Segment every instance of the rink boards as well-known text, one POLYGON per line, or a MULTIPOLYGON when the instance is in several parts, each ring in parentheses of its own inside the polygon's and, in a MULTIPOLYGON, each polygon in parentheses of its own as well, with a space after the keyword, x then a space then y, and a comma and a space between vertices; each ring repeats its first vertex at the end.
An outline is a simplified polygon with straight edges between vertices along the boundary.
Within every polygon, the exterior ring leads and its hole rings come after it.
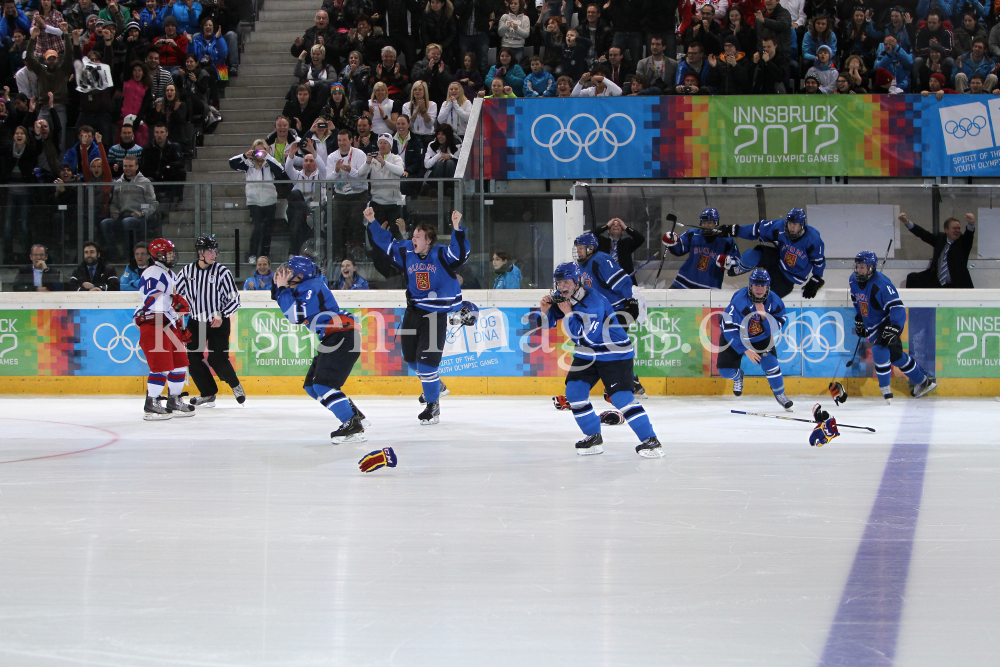
MULTIPOLYGON (((0 394, 138 394, 144 392, 147 369, 132 316, 139 295, 126 293, 0 294, 0 394)), ((538 330, 534 314, 543 290, 501 291, 467 291, 465 297, 481 306, 481 318, 475 327, 450 327, 440 370, 452 393, 471 395, 548 395, 560 393, 573 348, 559 330, 538 330)), ((937 375, 940 395, 989 396, 1000 394, 1000 290, 904 290, 900 292, 908 310, 902 345, 923 367, 937 375)), ((648 318, 630 331, 636 350, 635 369, 650 395, 691 395, 728 393, 730 384, 719 377, 716 367, 721 313, 733 294, 729 291, 645 290, 648 318)), ((815 300, 787 297, 788 321, 777 341, 777 352, 789 393, 821 394, 832 377, 846 378, 847 390, 854 395, 875 395, 878 391, 868 345, 861 346, 860 361, 845 369, 858 341, 853 331, 854 310, 846 290, 824 289, 815 300)), ((234 316, 231 359, 248 393, 283 395, 300 393, 302 379, 316 351, 316 336, 287 322, 267 293, 242 292, 242 309, 234 316)), ((360 319, 362 354, 345 389, 354 394, 417 394, 420 388, 402 361, 397 331, 406 305, 402 290, 336 293, 339 303, 360 319)), ((770 393, 762 376, 747 382, 747 393, 770 393)), ((760 369, 743 360, 746 374, 760 376, 760 369)), ((904 391, 907 382, 894 369, 894 382, 904 391)))

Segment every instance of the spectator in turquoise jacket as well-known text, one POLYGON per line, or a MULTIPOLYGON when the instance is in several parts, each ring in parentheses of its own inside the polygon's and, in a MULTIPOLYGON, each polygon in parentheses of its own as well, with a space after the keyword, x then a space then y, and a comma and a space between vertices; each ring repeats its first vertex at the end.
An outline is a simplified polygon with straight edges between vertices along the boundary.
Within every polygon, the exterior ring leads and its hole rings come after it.
POLYGON ((496 251, 492 258, 492 264, 496 276, 493 289, 520 289, 521 285, 522 275, 519 269, 513 264, 511 256, 506 251, 496 251))
POLYGON ((148 252, 148 247, 146 242, 139 242, 135 244, 133 251, 133 258, 126 267, 120 280, 120 291, 138 291, 140 287, 142 272, 153 263, 148 252))
POLYGON ((489 71, 485 80, 489 82, 496 78, 502 78, 505 85, 510 87, 514 95, 518 97, 523 97, 523 83, 526 75, 520 65, 515 62, 513 50, 507 47, 503 47, 500 51, 497 57, 497 62, 489 71))
POLYGON ((876 63, 876 69, 883 68, 891 72, 895 78, 896 84, 904 93, 909 91, 910 74, 913 64, 913 58, 898 46, 895 38, 891 35, 886 35, 883 41, 885 51, 876 63))
POLYGON ((358 274, 354 261, 350 258, 346 258, 341 262, 340 276, 330 281, 330 288, 337 290, 366 290, 370 289, 368 281, 358 274))
POLYGON ((270 291, 273 284, 273 275, 268 257, 262 255, 257 257, 255 271, 251 276, 247 278, 243 287, 244 290, 263 290, 270 291))
POLYGON ((221 35, 216 33, 213 21, 207 18, 202 25, 202 32, 189 41, 188 53, 193 55, 203 67, 206 61, 217 67, 225 63, 228 55, 228 47, 226 41, 221 35))

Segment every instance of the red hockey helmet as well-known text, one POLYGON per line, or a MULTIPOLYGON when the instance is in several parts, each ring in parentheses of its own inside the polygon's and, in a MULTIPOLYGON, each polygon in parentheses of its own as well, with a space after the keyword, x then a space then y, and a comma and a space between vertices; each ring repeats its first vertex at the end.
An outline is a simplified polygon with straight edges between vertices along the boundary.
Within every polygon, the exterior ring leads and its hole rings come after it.
POLYGON ((171 241, 163 238, 158 238, 148 244, 148 251, 156 260, 162 262, 168 266, 172 266, 172 262, 168 264, 166 260, 167 253, 175 251, 175 246, 171 241))

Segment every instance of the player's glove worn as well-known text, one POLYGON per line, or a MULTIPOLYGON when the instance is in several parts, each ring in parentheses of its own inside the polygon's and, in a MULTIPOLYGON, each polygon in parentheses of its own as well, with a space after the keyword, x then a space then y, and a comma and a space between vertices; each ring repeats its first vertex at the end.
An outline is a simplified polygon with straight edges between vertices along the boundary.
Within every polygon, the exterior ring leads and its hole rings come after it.
POLYGON ((735 238, 739 231, 741 225, 718 225, 713 231, 713 236, 724 238, 735 238))
POLYGON ((863 319, 861 315, 855 315, 855 332, 858 337, 862 338, 866 337, 867 333, 866 327, 863 319))
POLYGON ((667 248, 671 248, 679 243, 680 239, 678 235, 673 232, 666 232, 662 238, 662 242, 667 248))
POLYGON ((189 343, 192 339, 192 335, 190 331, 186 326, 182 328, 176 328, 174 331, 177 338, 181 343, 189 343))
POLYGON ((567 410, 571 407, 569 402, 565 395, 560 395, 558 396, 553 396, 552 399, 555 409, 560 410, 567 410))
POLYGON ((839 430, 836 424, 835 418, 831 417, 823 422, 816 425, 811 434, 809 439, 810 445, 820 447, 828 443, 839 436, 839 430))
POLYGON ((633 322, 638 320, 640 310, 638 301, 634 298, 629 298, 624 301, 622 311, 629 314, 631 317, 633 322))
POLYGON ((882 345, 887 347, 893 344, 898 340, 901 333, 901 329, 899 326, 892 324, 888 324, 883 327, 881 334, 880 341, 882 345))
POLYGON ((190 313, 190 306, 186 298, 179 294, 174 293, 171 298, 173 310, 178 314, 181 315, 190 313))
POLYGON ((359 466, 362 472, 368 473, 383 467, 396 467, 397 463, 397 459, 392 448, 388 447, 380 450, 376 450, 363 457, 359 462, 359 466))
POLYGON ((625 421, 624 415, 617 410, 608 410, 600 414, 600 419, 602 424, 613 426, 623 424, 625 421))
POLYGON ((843 384, 835 381, 830 383, 828 388, 832 398, 834 399, 836 405, 846 402, 848 398, 848 394, 843 384))
POLYGON ((814 405, 812 413, 814 421, 820 424, 830 418, 829 413, 825 410, 822 409, 821 404, 818 403, 814 405))
POLYGON ((817 294, 819 289, 825 284, 824 280, 815 276, 812 276, 803 287, 802 294, 803 298, 810 299, 814 298, 817 294))

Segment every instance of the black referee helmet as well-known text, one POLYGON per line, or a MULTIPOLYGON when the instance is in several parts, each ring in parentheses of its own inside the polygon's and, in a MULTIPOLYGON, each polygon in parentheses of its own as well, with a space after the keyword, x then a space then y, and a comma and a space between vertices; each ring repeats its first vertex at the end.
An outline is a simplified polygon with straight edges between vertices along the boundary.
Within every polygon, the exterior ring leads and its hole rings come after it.
POLYGON ((197 252, 199 251, 211 249, 218 250, 218 243, 213 236, 203 236, 196 239, 195 247, 197 252))

